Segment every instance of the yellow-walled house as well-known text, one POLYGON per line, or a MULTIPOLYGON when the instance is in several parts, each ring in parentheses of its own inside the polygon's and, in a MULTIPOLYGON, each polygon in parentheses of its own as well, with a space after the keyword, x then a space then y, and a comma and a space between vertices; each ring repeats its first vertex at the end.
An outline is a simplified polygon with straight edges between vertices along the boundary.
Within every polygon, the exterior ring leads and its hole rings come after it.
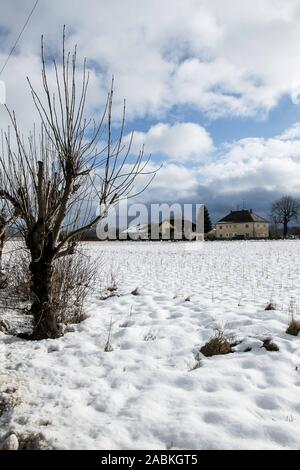
POLYGON ((217 222, 216 227, 216 239, 261 239, 269 238, 269 222, 265 219, 255 213, 251 209, 249 210, 231 211, 229 214, 217 222))

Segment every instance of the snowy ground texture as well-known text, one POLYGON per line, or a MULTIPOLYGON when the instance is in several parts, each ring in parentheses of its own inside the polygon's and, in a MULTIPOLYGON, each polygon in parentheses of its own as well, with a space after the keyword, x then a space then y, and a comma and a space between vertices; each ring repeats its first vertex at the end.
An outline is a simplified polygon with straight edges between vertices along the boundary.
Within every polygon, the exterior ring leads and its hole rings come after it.
POLYGON ((300 448, 300 338, 287 335, 285 331, 291 314, 299 318, 300 277, 300 241, 250 242, 181 243, 90 243, 86 250, 99 258, 99 278, 87 308, 89 318, 61 339, 38 342, 28 342, 0 333, 0 388, 15 388, 20 400, 12 412, 4 412, 0 420, 0 435, 10 430, 42 432, 54 449, 277 449, 300 448), (232 355, 197 358, 197 351, 212 335, 216 326, 222 327, 228 338, 243 341, 232 355), (111 285, 111 276, 115 279, 119 296, 101 300, 106 287, 111 285), (270 336, 280 348, 280 352, 269 352, 262 348, 262 341, 270 336), (104 352, 111 318, 112 326, 111 352, 104 352), (276 305, 276 311, 264 311, 270 301, 276 305), (139 295, 130 294, 137 287, 139 295), (242 352, 250 346, 252 351, 242 352))

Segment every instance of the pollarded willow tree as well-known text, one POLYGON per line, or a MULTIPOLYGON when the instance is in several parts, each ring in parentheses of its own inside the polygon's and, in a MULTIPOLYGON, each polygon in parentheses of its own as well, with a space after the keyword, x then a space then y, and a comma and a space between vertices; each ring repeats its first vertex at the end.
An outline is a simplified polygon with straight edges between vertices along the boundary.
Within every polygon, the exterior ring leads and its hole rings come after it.
POLYGON ((124 145, 125 103, 120 128, 117 134, 112 125, 113 83, 108 95, 106 104, 98 124, 86 117, 86 102, 89 79, 85 60, 82 69, 82 74, 79 82, 76 61, 76 46, 73 53, 67 53, 65 48, 66 38, 64 28, 62 58, 59 65, 55 60, 51 61, 55 76, 54 91, 50 86, 48 61, 45 57, 43 38, 41 50, 42 66, 42 93, 39 95, 28 79, 33 100, 40 117, 39 131, 35 130, 26 140, 22 137, 15 114, 7 109, 11 119, 12 131, 4 134, 2 145, 2 155, 0 161, 0 197, 9 203, 13 211, 19 215, 19 223, 30 257, 30 264, 32 300, 31 311, 34 321, 33 339, 55 338, 62 335, 62 329, 58 322, 52 295, 53 264, 57 259, 74 253, 74 247, 79 235, 92 227, 105 217, 109 208, 118 203, 124 197, 133 197, 142 192, 135 190, 134 183, 139 175, 149 175, 142 191, 146 189, 155 175, 146 168, 149 159, 144 159, 143 148, 135 158, 130 153, 133 134, 128 145, 124 145), (94 211, 97 204, 98 211, 94 211))

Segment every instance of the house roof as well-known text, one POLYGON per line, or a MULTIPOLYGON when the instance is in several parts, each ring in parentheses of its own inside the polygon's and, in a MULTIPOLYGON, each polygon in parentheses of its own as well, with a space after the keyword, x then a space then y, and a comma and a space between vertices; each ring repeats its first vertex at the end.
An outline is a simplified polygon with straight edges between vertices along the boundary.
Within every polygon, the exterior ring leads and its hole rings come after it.
POLYGON ((258 222, 263 222, 267 223, 268 221, 252 211, 253 210, 241 210, 239 211, 232 211, 227 215, 223 218, 218 221, 218 223, 223 223, 228 222, 237 223, 258 222))

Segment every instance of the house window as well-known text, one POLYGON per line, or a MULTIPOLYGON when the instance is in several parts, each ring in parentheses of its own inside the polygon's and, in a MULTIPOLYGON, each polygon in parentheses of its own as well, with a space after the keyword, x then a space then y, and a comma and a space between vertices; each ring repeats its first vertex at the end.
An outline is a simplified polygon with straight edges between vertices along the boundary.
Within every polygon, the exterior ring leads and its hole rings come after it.
MULTIPOLYGON (((247 224, 246 223, 245 228, 249 228, 249 225, 247 224)), ((247 235, 247 234, 246 233, 246 235, 247 235)))
POLYGON ((218 227, 220 228, 221 231, 223 227, 222 226, 218 227))

